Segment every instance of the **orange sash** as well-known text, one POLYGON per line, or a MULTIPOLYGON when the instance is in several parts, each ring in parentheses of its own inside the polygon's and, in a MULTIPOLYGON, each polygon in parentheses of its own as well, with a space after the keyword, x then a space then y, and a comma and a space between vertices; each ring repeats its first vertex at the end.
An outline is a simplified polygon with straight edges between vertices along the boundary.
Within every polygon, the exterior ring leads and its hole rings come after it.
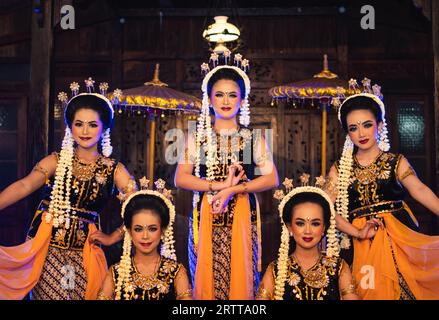
POLYGON ((22 300, 36 284, 41 274, 47 253, 52 233, 52 223, 45 223, 45 215, 43 212, 42 221, 36 235, 33 239, 27 241, 20 245, 11 247, 6 247, 0 246, 0 299, 5 300, 22 300))
MULTIPOLYGON (((378 230, 372 242, 368 240, 354 240, 354 250, 353 273, 357 281, 360 298, 367 300, 396 300, 400 298, 401 290, 399 284, 397 270, 392 255, 392 248, 398 269, 414 295, 418 299, 439 299, 439 236, 429 236, 413 231, 402 223, 390 213, 383 213, 378 215, 383 218, 386 228, 378 230)), ((353 225, 361 229, 366 223, 366 218, 354 219, 353 225)))
POLYGON ((96 226, 93 224, 89 224, 89 230, 87 240, 84 245, 83 252, 83 256, 84 268, 86 272, 87 276, 87 284, 85 296, 85 300, 96 300, 99 291, 101 287, 106 276, 108 270, 105 255, 103 251, 99 246, 95 245, 90 245, 89 241, 89 237, 91 233, 97 230, 96 226))
MULTIPOLYGON (((233 218, 231 252, 231 270, 229 300, 249 300, 253 299, 253 271, 252 248, 251 225, 251 217, 250 204, 248 194, 238 194, 236 197, 236 204, 233 218)), ((206 193, 202 198, 200 217, 200 226, 198 250, 197 265, 195 273, 195 298, 201 300, 214 300, 213 258, 212 245, 212 229, 213 217, 212 208, 207 199, 206 193)))
MULTIPOLYGON (((20 245, 11 247, 6 247, 0 246, 0 300, 18 300, 23 299, 29 293, 39 280, 47 254, 52 233, 52 223, 45 223, 45 211, 42 217, 42 221, 34 238, 20 245)), ((105 277, 107 270, 107 266, 104 253, 100 248, 94 245, 89 245, 88 238, 83 250, 84 267, 88 278, 85 299, 96 299, 98 291, 105 277)), ((96 229, 95 225, 89 224, 89 234, 96 229)))

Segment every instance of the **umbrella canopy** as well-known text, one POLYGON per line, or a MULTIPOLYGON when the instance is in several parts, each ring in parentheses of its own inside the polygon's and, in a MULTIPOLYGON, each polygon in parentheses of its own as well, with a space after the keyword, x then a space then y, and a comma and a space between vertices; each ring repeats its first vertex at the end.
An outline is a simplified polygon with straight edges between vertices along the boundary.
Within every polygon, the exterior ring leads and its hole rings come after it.
POLYGON ((330 99, 334 97, 351 95, 356 93, 360 93, 360 90, 348 86, 348 81, 338 78, 338 75, 328 70, 328 65, 327 54, 324 55, 323 70, 312 78, 284 85, 276 86, 269 90, 269 95, 275 99, 289 98, 292 99, 330 99))
MULTIPOLYGON (((142 86, 124 90, 123 92, 117 88, 113 93, 108 95, 108 98, 120 106, 131 107, 142 107, 146 109, 158 109, 164 112, 172 112, 197 113, 201 110, 201 100, 195 97, 168 87, 168 85, 159 80, 159 64, 156 64, 153 80, 146 83, 142 86)), ((154 154, 156 118, 155 113, 151 113, 150 122, 151 120, 149 155, 149 186, 151 190, 154 179, 154 154)))
MULTIPOLYGON (((290 84, 277 86, 270 89, 269 94, 274 100, 281 99, 298 99, 302 100, 311 99, 312 101, 317 100, 322 108, 322 155, 321 174, 326 175, 326 135, 327 113, 327 106, 331 104, 338 105, 340 101, 340 97, 344 97, 361 92, 357 85, 351 85, 355 80, 351 79, 349 82, 338 78, 338 75, 328 70, 328 63, 327 56, 325 53, 323 64, 323 71, 313 76, 312 78, 296 82, 290 84), (338 103, 335 103, 337 99, 338 103)), ((310 106, 314 106, 313 102, 310 106)))
POLYGON ((144 85, 137 87, 123 90, 123 94, 120 96, 116 90, 108 96, 110 100, 118 100, 118 104, 124 106, 137 106, 172 111, 181 111, 197 113, 201 110, 201 99, 168 87, 168 85, 159 80, 159 64, 156 64, 156 68, 154 74, 154 78, 152 81, 144 83, 144 85))

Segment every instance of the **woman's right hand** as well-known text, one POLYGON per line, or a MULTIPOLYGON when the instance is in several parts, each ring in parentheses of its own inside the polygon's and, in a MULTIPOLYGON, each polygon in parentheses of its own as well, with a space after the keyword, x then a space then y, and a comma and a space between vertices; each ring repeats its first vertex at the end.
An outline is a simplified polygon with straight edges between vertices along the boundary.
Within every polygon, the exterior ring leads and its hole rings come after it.
POLYGON ((228 172, 226 180, 224 180, 224 187, 221 189, 225 189, 234 186, 238 184, 242 178, 245 172, 241 164, 239 162, 233 164, 228 167, 228 172), (239 173, 236 177, 236 172, 240 172, 239 173))

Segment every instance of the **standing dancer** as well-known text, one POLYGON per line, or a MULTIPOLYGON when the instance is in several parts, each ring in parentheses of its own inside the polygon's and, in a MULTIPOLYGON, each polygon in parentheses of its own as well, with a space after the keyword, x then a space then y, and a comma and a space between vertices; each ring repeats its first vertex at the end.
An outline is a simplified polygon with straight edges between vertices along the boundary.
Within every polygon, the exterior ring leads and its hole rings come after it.
POLYGON ((337 220, 337 228, 343 232, 341 244, 342 248, 350 248, 350 240, 347 235, 353 236, 353 274, 357 281, 360 299, 439 299, 439 237, 425 235, 417 232, 418 224, 411 210, 403 200, 406 189, 415 200, 439 216, 439 199, 430 189, 419 180, 406 158, 402 155, 388 152, 390 145, 388 140, 384 104, 381 99, 380 88, 376 85, 370 88, 370 80, 366 79, 362 81, 366 92, 348 97, 339 108, 338 115, 341 124, 347 135, 341 159, 330 170, 329 177, 336 186, 334 196, 338 213, 337 220), (381 228, 376 227, 375 237, 370 241, 358 236, 358 230, 364 227, 370 218, 380 222, 381 228))
POLYGON ((184 159, 178 165, 175 176, 176 187, 194 191, 189 241, 189 262, 196 299, 253 299, 259 282, 261 241, 259 209, 255 193, 270 189, 278 185, 277 171, 272 161, 271 152, 262 136, 252 140, 252 133, 247 127, 250 121, 249 101, 250 81, 244 70, 248 69, 248 61, 237 54, 234 59, 238 66, 229 66, 230 53, 226 52, 224 59, 227 65, 217 65, 219 58, 215 53, 211 57, 214 67, 211 71, 206 63, 202 65, 202 69, 207 72, 202 84, 203 97, 201 114, 198 119, 196 137, 189 136, 184 159), (210 112, 215 114, 212 127, 210 112))
MULTIPOLYGON (((111 245, 122 239, 124 229, 118 228, 110 236, 99 230, 99 215, 114 190, 114 185, 126 195, 136 190, 135 182, 121 163, 109 158, 112 152, 110 133, 114 113, 111 102, 104 96, 107 84, 100 84, 101 94, 92 93, 93 81, 90 77, 86 82, 88 93, 78 94, 79 84, 72 83, 71 88, 74 95, 66 105, 64 116, 66 125, 65 134, 60 153, 53 153, 37 163, 29 175, 7 187, 0 195, 0 210, 26 197, 47 183, 49 193, 41 202, 35 214, 25 243, 12 247, 0 247, 0 299, 21 299, 32 290, 32 299, 41 300, 62 300, 95 299, 107 271, 106 260, 102 249, 96 244, 111 245)), ((67 95, 61 92, 60 97, 63 102, 67 102, 67 95)))

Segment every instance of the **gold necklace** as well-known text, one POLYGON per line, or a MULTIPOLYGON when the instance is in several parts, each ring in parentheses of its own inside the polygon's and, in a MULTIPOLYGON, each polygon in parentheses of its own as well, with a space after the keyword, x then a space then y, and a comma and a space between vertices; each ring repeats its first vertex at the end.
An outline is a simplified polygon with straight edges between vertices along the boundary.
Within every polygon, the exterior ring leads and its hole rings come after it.
POLYGON ((100 157, 100 156, 93 162, 89 163, 85 163, 80 160, 76 154, 75 155, 73 161, 73 169, 72 173, 78 180, 83 181, 88 181, 92 179, 97 168, 100 157))
POLYGON ((156 287, 160 289, 160 288, 164 286, 164 282, 157 277, 161 259, 160 255, 156 262, 155 268, 153 273, 149 275, 145 275, 139 272, 137 268, 133 257, 132 263, 134 268, 133 281, 136 286, 144 290, 150 290, 156 287))
POLYGON ((369 164, 365 165, 362 165, 359 161, 355 153, 354 158, 354 159, 356 163, 357 163, 359 167, 364 168, 370 167, 371 166, 376 163, 376 161, 380 158, 383 153, 383 152, 384 151, 380 150, 377 156, 374 157, 373 162, 372 160, 369 164))
POLYGON ((326 269, 321 263, 322 254, 320 254, 318 259, 316 263, 309 269, 305 271, 301 266, 300 261, 297 256, 293 253, 293 258, 296 262, 299 267, 300 272, 304 278, 305 284, 311 287, 316 288, 323 288, 329 284, 329 279, 326 273, 326 269))

